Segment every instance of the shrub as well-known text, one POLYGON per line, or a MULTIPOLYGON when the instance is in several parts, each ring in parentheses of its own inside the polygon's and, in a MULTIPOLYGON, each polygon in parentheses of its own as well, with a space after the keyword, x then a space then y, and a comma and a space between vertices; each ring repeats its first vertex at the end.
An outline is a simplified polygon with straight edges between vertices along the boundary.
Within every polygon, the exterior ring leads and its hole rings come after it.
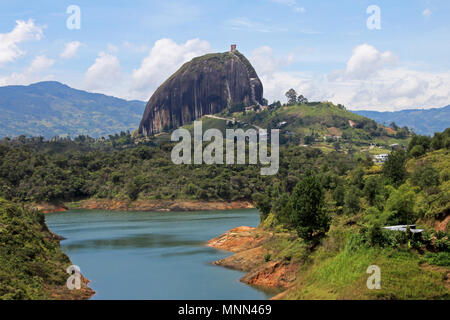
POLYGON ((450 251, 450 241, 446 238, 440 238, 442 239, 437 239, 436 242, 435 247, 436 245, 437 250, 441 251, 445 251, 446 252, 450 251))
POLYGON ((421 145, 417 145, 413 147, 410 152, 410 155, 414 157, 418 157, 424 154, 425 152, 425 150, 423 146, 421 145))
POLYGON ((347 190, 347 191, 345 195, 344 204, 344 211, 348 214, 355 214, 359 212, 360 208, 360 206, 359 189, 353 186, 347 190))
POLYGON ((435 265, 442 266, 450 267, 450 252, 446 251, 448 252, 440 252, 438 253, 428 252, 422 257, 422 261, 435 265))
POLYGON ((426 189, 430 187, 437 186, 438 186, 440 182, 440 178, 439 173, 437 170, 430 166, 419 166, 417 167, 416 167, 412 174, 411 178, 411 182, 415 185, 421 187, 422 189, 426 189))

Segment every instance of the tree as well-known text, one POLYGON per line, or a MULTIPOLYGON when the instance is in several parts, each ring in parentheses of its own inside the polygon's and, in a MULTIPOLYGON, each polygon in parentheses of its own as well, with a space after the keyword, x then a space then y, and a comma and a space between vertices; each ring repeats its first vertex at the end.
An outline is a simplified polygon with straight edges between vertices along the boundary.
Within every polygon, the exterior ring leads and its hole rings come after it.
POLYGON ((431 141, 431 145, 430 145, 433 150, 438 150, 444 148, 449 148, 450 146, 450 128, 447 128, 444 132, 440 133, 435 133, 435 134, 431 141))
POLYGON ((364 187, 364 177, 365 173, 363 168, 359 166, 353 170, 351 174, 350 179, 351 184, 358 187, 358 188, 362 190, 364 187))
POLYGON ((147 183, 147 179, 146 177, 141 175, 136 175, 133 180, 128 183, 126 187, 126 192, 129 197, 133 201, 137 199, 141 190, 143 186, 143 185, 147 183))
POLYGON ((435 133, 434 137, 432 139, 431 144, 431 148, 434 150, 438 150, 442 148, 443 144, 443 135, 442 135, 439 133, 435 133))
POLYGON ((326 234, 330 226, 330 219, 324 209, 324 194, 318 178, 313 175, 304 178, 297 184, 289 200, 289 205, 292 209, 291 216, 291 223, 300 237, 307 241, 318 240, 326 234))
POLYGON ((133 181, 126 186, 126 192, 129 198, 134 201, 135 200, 137 199, 140 192, 139 186, 133 181))
POLYGON ((297 99, 298 104, 303 104, 308 103, 308 99, 303 96, 304 95, 299 95, 297 99))
POLYGON ((336 203, 337 208, 338 207, 342 207, 344 205, 345 193, 345 189, 342 185, 338 185, 333 192, 333 198, 336 203))
POLYGON ((297 103, 297 94, 295 90, 291 88, 291 89, 286 92, 285 95, 286 96, 288 100, 287 104, 289 105, 293 105, 297 103))
POLYGON ((398 150, 391 153, 386 161, 383 166, 383 176, 391 183, 395 185, 400 185, 405 180, 406 176, 406 170, 405 166, 406 160, 406 153, 402 150, 398 150))
POLYGON ((267 191, 265 194, 259 193, 255 193, 252 197, 253 201, 254 201, 257 208, 261 211, 261 215, 260 218, 261 222, 265 220, 269 214, 271 210, 271 198, 267 191))
POLYGON ((363 192, 365 196, 366 196, 368 200, 370 205, 373 206, 375 203, 376 197, 379 192, 379 188, 380 182, 378 178, 374 176, 370 176, 366 181, 364 187, 363 192))
POLYGON ((275 109, 281 107, 282 105, 280 101, 275 101, 267 107, 269 107, 269 109, 275 109))
POLYGON ((394 224, 411 224, 417 219, 414 209, 416 195, 412 189, 406 184, 404 184, 397 190, 393 190, 390 195, 386 203, 385 213, 387 218, 387 223, 394 224))
POLYGON ((413 172, 411 178, 412 183, 417 186, 419 186, 423 189, 426 189, 432 187, 438 186, 440 182, 440 178, 439 171, 438 171, 431 166, 429 165, 421 165, 417 167, 416 167, 413 172))
POLYGON ((431 138, 427 136, 418 135, 414 135, 409 143, 407 151, 410 153, 414 147, 419 145, 423 147, 424 152, 428 151, 429 148, 431 143, 431 138))
POLYGON ((304 144, 309 145, 313 143, 314 141, 314 137, 312 136, 305 136, 304 139, 304 144))
POLYGON ((410 154, 411 156, 416 158, 422 156, 425 152, 424 147, 421 145, 416 145, 411 149, 410 154))
POLYGON ((272 209, 280 223, 288 225, 290 220, 291 210, 289 203, 289 194, 284 192, 279 195, 279 197, 274 201, 273 208, 274 209, 272 209))
POLYGON ((399 129, 399 128, 395 122, 392 122, 389 126, 390 128, 396 131, 399 129))
POLYGON ((358 187, 352 186, 347 191, 345 195, 344 202, 344 209, 347 214, 355 214, 359 212, 360 208, 360 200, 359 195, 360 191, 358 187))

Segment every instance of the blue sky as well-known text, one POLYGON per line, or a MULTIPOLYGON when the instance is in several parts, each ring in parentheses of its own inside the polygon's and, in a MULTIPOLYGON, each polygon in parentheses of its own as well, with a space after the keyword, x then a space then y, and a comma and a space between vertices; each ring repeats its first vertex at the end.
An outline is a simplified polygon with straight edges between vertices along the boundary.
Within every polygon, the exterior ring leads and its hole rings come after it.
POLYGON ((284 0, 224 1, 120 1, 116 0, 102 1, 42 1, 2 0, 0 6, 0 85, 27 84, 42 80, 57 80, 77 88, 104 93, 126 98, 147 100, 159 84, 186 61, 199 54, 228 50, 231 43, 235 43, 254 65, 264 85, 265 95, 269 100, 284 99, 283 93, 291 87, 313 100, 327 100, 344 104, 350 109, 393 110, 397 109, 441 107, 450 103, 450 22, 450 2, 445 0, 366 1, 362 0, 320 1, 284 0), (65 24, 70 15, 65 12, 69 5, 77 5, 81 11, 81 29, 69 30, 65 24), (370 15, 366 11, 370 5, 379 6, 381 14, 381 30, 369 30, 365 24, 370 15))

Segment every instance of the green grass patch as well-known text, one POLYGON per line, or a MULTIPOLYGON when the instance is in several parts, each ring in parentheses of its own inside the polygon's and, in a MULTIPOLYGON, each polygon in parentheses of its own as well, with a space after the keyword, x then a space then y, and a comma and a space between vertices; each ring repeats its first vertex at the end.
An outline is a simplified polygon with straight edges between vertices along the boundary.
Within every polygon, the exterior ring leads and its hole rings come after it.
POLYGON ((312 264, 306 267, 301 273, 295 288, 289 293, 288 298, 301 299, 449 299, 449 291, 443 283, 444 274, 437 271, 421 268, 419 256, 415 253, 398 249, 384 249, 376 248, 361 248, 357 250, 345 250, 333 257, 326 257, 322 249, 315 253, 312 264), (367 288, 366 282, 369 276, 366 271, 370 265, 378 265, 381 270, 381 290, 371 290, 367 288))

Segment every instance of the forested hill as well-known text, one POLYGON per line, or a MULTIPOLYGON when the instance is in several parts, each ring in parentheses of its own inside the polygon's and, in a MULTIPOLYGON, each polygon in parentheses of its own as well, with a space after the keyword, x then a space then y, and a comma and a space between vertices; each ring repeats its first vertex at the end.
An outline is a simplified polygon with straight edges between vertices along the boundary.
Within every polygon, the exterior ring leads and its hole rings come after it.
POLYGON ((81 290, 69 290, 66 286, 67 277, 66 268, 72 264, 69 258, 60 250, 59 237, 51 232, 46 225, 43 214, 25 209, 21 206, 1 198, 0 199, 0 300, 59 299, 87 299, 95 293, 88 287, 84 278, 81 290))
POLYGON ((74 89, 59 82, 50 81, 37 83, 27 86, 10 86, 0 87, 0 111, 2 115, 0 119, 0 137, 12 137, 21 135, 32 136, 42 136, 50 138, 56 135, 69 135, 73 137, 80 135, 89 135, 93 137, 108 136, 122 131, 133 130, 137 128, 145 106, 145 102, 139 101, 129 101, 109 96, 74 89))
POLYGON ((442 108, 424 109, 418 109, 404 110, 392 112, 362 111, 352 111, 355 113, 372 119, 382 124, 389 125, 393 122, 402 127, 405 126, 413 130, 418 134, 422 134, 431 136, 436 132, 441 132, 450 126, 450 105, 442 108))
POLYGON ((335 146, 366 145, 375 144, 388 146, 392 144, 407 144, 407 139, 410 135, 408 128, 404 127, 395 130, 377 123, 373 120, 356 114, 347 110, 341 105, 335 105, 330 102, 307 102, 281 105, 279 102, 269 106, 264 110, 246 110, 239 112, 225 110, 221 113, 225 116, 232 117, 240 121, 241 123, 269 129, 280 129, 280 132, 282 141, 289 140, 295 143, 304 144, 322 144, 325 148, 326 142, 331 143, 336 142, 335 146))

